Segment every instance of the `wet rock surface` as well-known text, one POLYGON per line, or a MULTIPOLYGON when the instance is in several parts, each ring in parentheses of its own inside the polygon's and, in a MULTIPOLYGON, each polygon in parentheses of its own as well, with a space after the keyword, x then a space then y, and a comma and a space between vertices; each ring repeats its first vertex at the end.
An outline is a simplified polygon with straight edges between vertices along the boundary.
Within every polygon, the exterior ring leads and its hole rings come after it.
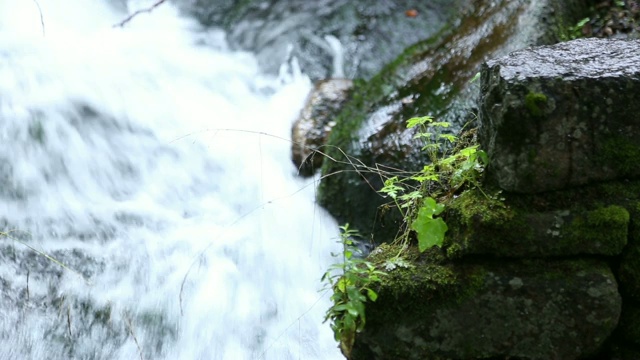
MULTIPOLYGON (((573 22, 572 14, 580 13, 581 1, 557 2, 540 2, 503 0, 474 2, 471 13, 462 19, 458 26, 412 46, 370 81, 356 84, 352 98, 336 119, 337 124, 329 140, 329 144, 362 161, 363 166, 355 168, 339 163, 325 163, 323 174, 341 173, 325 178, 321 184, 319 201, 342 223, 348 222, 365 233, 374 232, 378 242, 393 238, 401 220, 395 211, 383 211, 378 208, 388 201, 374 191, 382 186, 381 175, 369 169, 415 171, 422 168, 429 158, 420 150, 423 144, 413 139, 416 131, 406 129, 405 121, 414 116, 432 115, 439 121, 450 121, 454 132, 475 117, 472 110, 476 107, 478 82, 470 82, 483 62, 494 56, 503 55, 527 45, 557 42, 558 23, 573 22)), ((343 159, 341 152, 328 149, 332 157, 343 159)))
POLYGON ((640 90, 640 41, 592 39, 580 39, 552 46, 521 50, 499 59, 487 62, 482 71, 482 93, 480 101, 481 130, 480 135, 481 146, 487 151, 491 159, 488 174, 503 190, 532 193, 559 189, 593 182, 640 176, 640 168, 635 165, 640 159, 640 126, 637 122, 640 105, 636 98, 640 90))
POLYGON ((334 77, 359 78, 369 78, 397 56, 408 46, 432 35, 465 11, 472 1, 466 0, 444 0, 422 1, 399 0, 394 1, 340 0, 256 0, 240 1, 218 0, 183 0, 178 2, 184 11, 194 15, 204 26, 221 27, 227 31, 227 39, 232 47, 255 52, 264 70, 276 73, 282 64, 293 57, 297 59, 304 73, 315 79, 334 77))
POLYGON ((324 157, 321 149, 324 145, 335 123, 334 117, 348 99, 354 82, 347 79, 329 79, 316 83, 292 129, 292 159, 300 176, 310 176, 321 167, 324 157))

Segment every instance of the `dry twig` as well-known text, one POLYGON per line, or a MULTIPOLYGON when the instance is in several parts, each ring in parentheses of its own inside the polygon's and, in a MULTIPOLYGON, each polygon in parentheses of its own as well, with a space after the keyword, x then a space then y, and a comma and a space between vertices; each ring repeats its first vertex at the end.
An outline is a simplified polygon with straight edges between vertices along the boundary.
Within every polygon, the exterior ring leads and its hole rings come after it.
POLYGON ((35 4, 37 7, 40 17, 41 26, 42 28, 42 33, 44 37, 45 35, 45 26, 44 19, 43 15, 42 10, 38 1, 37 0, 33 0, 35 4))
POLYGON ((113 27, 124 27, 124 25, 132 20, 133 18, 142 13, 149 13, 151 12, 156 8, 165 2, 167 1, 165 0, 159 0, 147 8, 138 10, 134 12, 126 18, 119 23, 113 25, 113 27))

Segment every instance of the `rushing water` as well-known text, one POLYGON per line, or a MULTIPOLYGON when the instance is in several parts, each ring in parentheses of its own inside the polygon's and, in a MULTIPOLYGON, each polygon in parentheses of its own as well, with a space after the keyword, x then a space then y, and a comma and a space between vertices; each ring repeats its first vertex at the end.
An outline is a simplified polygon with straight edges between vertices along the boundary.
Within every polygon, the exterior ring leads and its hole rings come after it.
MULTIPOLYGON (((223 33, 202 30, 167 3, 148 14, 141 14, 123 28, 111 27, 125 17, 125 2, 92 0, 0 0, 0 231, 10 233, 0 241, 0 359, 340 359, 328 325, 321 322, 329 295, 319 293, 319 278, 329 262, 337 231, 335 223, 313 204, 314 183, 298 179, 289 160, 289 129, 310 87, 309 79, 295 71, 295 63, 284 66, 278 78, 261 75, 252 54, 231 52, 225 46, 223 33)), ((153 2, 129 2, 129 12, 153 2)))

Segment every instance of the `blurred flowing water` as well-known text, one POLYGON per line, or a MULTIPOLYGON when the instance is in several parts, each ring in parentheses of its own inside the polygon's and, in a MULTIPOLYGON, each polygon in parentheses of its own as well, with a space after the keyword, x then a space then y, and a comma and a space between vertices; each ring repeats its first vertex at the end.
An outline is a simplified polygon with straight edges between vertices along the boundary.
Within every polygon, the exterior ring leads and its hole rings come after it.
POLYGON ((170 2, 137 17, 123 28, 111 27, 136 9, 148 6, 153 1, 45 0, 0 0, 0 230, 9 234, 0 238, 0 359, 340 359, 328 324, 321 324, 329 295, 318 293, 320 276, 329 263, 337 234, 336 223, 314 204, 315 183, 299 180, 289 160, 289 129, 310 87, 310 81, 296 70, 295 62, 283 65, 279 77, 262 75, 252 54, 228 51, 222 33, 199 28, 192 20, 180 16, 170 2))

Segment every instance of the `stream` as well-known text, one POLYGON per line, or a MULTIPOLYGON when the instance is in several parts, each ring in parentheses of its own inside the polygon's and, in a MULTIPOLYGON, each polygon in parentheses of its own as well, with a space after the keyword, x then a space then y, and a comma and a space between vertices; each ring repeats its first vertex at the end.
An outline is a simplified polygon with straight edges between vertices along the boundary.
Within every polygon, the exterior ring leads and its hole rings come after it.
POLYGON ((63 0, 0 0, 0 233, 0 359, 278 359, 341 359, 328 323, 322 323, 330 294, 320 292, 320 277, 332 261, 331 252, 337 250, 338 225, 314 202, 317 179, 301 180, 290 160, 290 129, 312 84, 298 68, 294 58, 281 65, 279 75, 262 73, 253 54, 229 50, 223 32, 201 27, 168 2, 147 13, 141 13, 122 27, 115 26, 136 9, 148 7, 153 1, 63 0))

